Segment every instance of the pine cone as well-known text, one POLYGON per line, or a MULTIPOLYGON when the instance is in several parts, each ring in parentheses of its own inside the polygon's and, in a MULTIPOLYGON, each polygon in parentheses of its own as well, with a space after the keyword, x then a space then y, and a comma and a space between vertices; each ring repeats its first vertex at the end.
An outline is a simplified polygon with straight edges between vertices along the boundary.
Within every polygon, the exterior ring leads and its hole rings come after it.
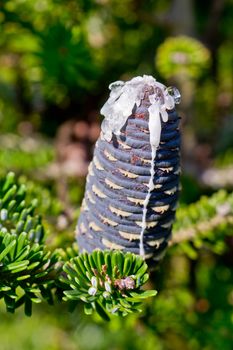
POLYGON ((110 97, 101 111, 105 118, 102 124, 102 132, 96 144, 93 159, 90 164, 85 193, 77 228, 77 239, 80 250, 92 251, 97 248, 102 250, 107 249, 118 249, 142 255, 147 259, 152 258, 157 261, 162 257, 171 235, 172 224, 174 220, 179 190, 180 157, 179 152, 180 145, 179 118, 174 108, 175 104, 179 98, 178 90, 165 87, 150 76, 136 77, 127 83, 117 82, 110 85, 111 92, 110 97))

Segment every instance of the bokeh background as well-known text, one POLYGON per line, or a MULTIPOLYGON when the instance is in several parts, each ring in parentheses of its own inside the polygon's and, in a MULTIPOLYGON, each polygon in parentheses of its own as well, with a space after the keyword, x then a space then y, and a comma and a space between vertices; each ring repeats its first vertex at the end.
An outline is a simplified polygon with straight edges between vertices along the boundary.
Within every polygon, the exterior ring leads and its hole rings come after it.
MULTIPOLYGON (((67 246, 73 242, 74 229, 85 184, 85 177, 95 142, 99 134, 101 118, 99 111, 108 96, 108 86, 112 81, 129 79, 137 75, 150 74, 167 85, 176 85, 182 93, 182 101, 178 108, 182 121, 183 144, 182 149, 182 190, 180 208, 188 208, 195 218, 195 209, 187 205, 199 200, 202 195, 210 196, 223 187, 228 194, 233 190, 233 113, 232 109, 233 71, 233 0, 147 0, 5 0, 0 5, 0 174, 4 177, 8 170, 13 170, 21 181, 27 181, 31 195, 40 199, 40 212, 49 231, 48 244, 52 247, 67 246)), ((145 309, 142 314, 122 319, 116 319, 107 325, 97 317, 84 316, 81 306, 73 313, 68 313, 66 305, 58 304, 52 307, 45 304, 35 306, 33 316, 28 319, 20 310, 14 315, 5 314, 4 306, 0 304, 0 350, 25 349, 73 350, 116 349, 172 350, 181 349, 207 350, 218 349, 231 350, 233 346, 233 246, 232 231, 223 223, 220 230, 223 235, 230 235, 207 246, 198 241, 194 244, 182 244, 182 249, 170 250, 159 268, 153 275, 152 283, 159 291, 159 296, 145 304, 145 309)), ((205 218, 205 206, 202 202, 199 212, 200 218, 205 218)), ((217 204, 223 193, 219 191, 215 200, 217 204)), ((210 229, 212 234, 220 234, 210 229)))

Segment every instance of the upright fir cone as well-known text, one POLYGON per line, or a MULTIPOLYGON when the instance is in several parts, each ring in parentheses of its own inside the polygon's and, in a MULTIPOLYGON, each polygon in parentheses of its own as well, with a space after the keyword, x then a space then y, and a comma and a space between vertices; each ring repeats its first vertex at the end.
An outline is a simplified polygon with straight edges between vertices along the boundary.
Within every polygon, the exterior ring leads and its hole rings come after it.
POLYGON ((90 252, 96 249, 117 249, 139 254, 146 259, 152 258, 157 261, 162 257, 171 235, 172 224, 174 220, 179 190, 180 157, 179 153, 180 143, 179 118, 174 107, 180 100, 179 91, 175 88, 167 88, 152 77, 144 75, 143 77, 136 77, 127 82, 117 81, 110 85, 110 97, 101 110, 101 114, 105 116, 101 128, 101 134, 96 144, 93 159, 89 166, 85 194, 77 227, 77 239, 80 250, 90 252))

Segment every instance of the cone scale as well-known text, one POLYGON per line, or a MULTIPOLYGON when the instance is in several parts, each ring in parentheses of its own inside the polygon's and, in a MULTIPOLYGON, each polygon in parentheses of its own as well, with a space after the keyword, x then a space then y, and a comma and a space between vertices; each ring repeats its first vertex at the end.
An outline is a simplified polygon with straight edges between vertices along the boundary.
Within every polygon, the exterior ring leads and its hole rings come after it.
POLYGON ((167 88, 150 76, 135 77, 126 83, 120 81, 110 85, 111 94, 101 111, 105 118, 102 124, 102 130, 95 147, 93 159, 89 167, 85 192, 77 227, 77 239, 80 250, 90 252, 96 249, 118 249, 138 254, 147 259, 159 260, 163 255, 171 236, 172 224, 174 220, 179 191, 180 155, 180 143, 179 118, 174 105, 179 102, 179 91, 174 88, 167 88))

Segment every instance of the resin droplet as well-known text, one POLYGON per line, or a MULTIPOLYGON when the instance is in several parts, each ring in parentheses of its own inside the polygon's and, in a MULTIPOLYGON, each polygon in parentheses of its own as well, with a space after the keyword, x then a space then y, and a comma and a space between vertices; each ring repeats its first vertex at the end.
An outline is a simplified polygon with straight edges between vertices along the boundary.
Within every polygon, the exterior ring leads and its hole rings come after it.
POLYGON ((175 104, 179 104, 181 100, 181 95, 179 91, 176 87, 172 86, 171 86, 166 89, 169 95, 173 97, 175 104))
POLYGON ((167 120, 167 110, 172 110, 175 104, 180 103, 180 92, 174 87, 167 88, 162 84, 158 82, 151 76, 144 75, 143 77, 136 77, 127 82, 117 81, 108 86, 111 91, 109 98, 102 108, 101 113, 105 118, 101 126, 103 136, 106 141, 110 142, 113 134, 120 135, 120 130, 125 124, 128 118, 132 113, 134 107, 140 105, 141 101, 144 97, 145 87, 151 87, 154 92, 149 98, 151 105, 158 105, 160 114, 164 122, 167 120))

